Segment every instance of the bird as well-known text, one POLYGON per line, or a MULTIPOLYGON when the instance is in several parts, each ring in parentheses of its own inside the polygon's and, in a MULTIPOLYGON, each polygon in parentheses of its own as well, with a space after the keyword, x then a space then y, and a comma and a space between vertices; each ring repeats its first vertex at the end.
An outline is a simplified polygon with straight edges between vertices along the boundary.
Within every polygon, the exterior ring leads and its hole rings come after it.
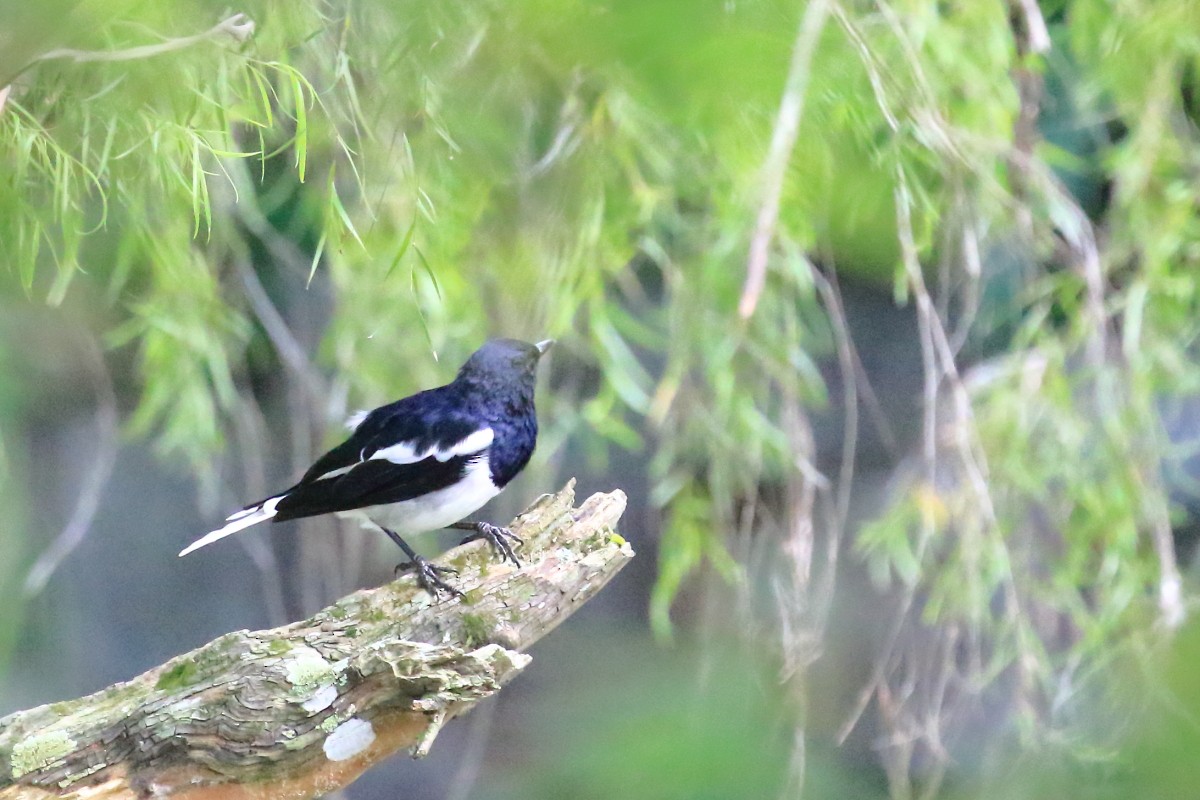
POLYGON ((396 571, 413 569, 421 587, 436 597, 439 592, 462 596, 461 592, 440 577, 455 570, 433 564, 416 553, 403 537, 451 527, 475 531, 468 539, 485 538, 502 558, 521 565, 512 547, 522 541, 508 529, 480 521, 463 521, 495 496, 525 468, 535 449, 538 430, 534 396, 537 365, 554 340, 533 344, 513 339, 489 339, 466 360, 452 382, 348 418, 349 437, 315 461, 296 484, 230 515, 224 526, 196 540, 178 553, 181 557, 261 522, 277 522, 334 513, 385 533, 409 558, 396 571))

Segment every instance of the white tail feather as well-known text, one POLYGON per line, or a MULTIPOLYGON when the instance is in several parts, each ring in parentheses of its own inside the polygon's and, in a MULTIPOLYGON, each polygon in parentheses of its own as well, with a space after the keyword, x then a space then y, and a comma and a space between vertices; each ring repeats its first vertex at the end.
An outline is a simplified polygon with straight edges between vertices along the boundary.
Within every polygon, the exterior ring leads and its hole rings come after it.
POLYGON ((262 510, 263 505, 253 506, 239 511, 232 514, 226 518, 227 522, 235 521, 256 513, 261 510, 262 510))
POLYGON ((229 522, 222 528, 208 533, 188 546, 177 555, 181 557, 235 533, 259 523, 273 518, 277 512, 277 506, 282 497, 278 497, 269 499, 259 506, 237 512, 228 518, 229 522))

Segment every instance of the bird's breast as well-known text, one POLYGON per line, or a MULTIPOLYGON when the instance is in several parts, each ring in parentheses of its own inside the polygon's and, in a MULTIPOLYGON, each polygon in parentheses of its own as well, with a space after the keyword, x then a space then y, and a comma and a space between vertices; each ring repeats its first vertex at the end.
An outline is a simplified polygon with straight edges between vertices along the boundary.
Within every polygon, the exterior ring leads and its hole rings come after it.
POLYGON ((496 433, 489 452, 492 480, 498 487, 504 487, 526 466, 535 449, 537 436, 537 426, 536 417, 531 407, 526 413, 509 417, 502 421, 494 422, 492 426, 496 433))

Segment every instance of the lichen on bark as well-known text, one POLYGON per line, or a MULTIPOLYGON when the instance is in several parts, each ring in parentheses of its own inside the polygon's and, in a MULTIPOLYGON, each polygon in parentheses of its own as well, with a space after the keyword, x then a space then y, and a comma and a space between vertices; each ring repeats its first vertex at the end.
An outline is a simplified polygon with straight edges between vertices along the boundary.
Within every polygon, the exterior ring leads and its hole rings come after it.
POLYGON ((133 797, 151 791, 185 797, 316 796, 347 784, 371 764, 402 747, 424 755, 443 724, 501 688, 531 661, 521 650, 547 633, 604 586, 634 553, 613 530, 625 506, 624 493, 596 494, 574 509, 573 482, 557 494, 544 496, 513 522, 513 530, 526 541, 522 567, 496 563, 483 541, 457 547, 444 558, 461 570, 457 578, 468 598, 432 598, 407 577, 378 588, 355 592, 305 620, 268 631, 230 633, 130 680, 81 699, 34 708, 0 719, 0 800, 62 796, 82 798, 133 797))

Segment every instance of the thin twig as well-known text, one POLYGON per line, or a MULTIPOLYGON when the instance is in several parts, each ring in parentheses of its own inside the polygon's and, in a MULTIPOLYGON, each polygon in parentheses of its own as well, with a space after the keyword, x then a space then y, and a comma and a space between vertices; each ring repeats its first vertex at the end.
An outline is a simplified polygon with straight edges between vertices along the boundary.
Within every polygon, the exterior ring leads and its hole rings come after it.
POLYGON ((853 342, 834 271, 827 277, 814 266, 811 270, 816 286, 828 313, 836 344, 843 395, 845 414, 841 460, 835 495, 834 521, 828 532, 825 568, 814 596, 815 625, 823 638, 834 594, 837 562, 842 539, 848 526, 853 478, 855 471, 859 432, 859 397, 856 364, 856 349, 853 342))
MULTIPOLYGON (((263 497, 268 493, 263 455, 267 448, 262 413, 256 401, 248 393, 242 395, 233 415, 234 429, 239 445, 243 476, 243 487, 250 491, 239 499, 243 502, 248 498, 263 497)), ((267 542, 265 532, 250 532, 237 538, 262 578, 261 587, 268 619, 273 626, 281 625, 287 618, 286 604, 283 591, 283 581, 280 566, 274 552, 267 542)))
POLYGON ((887 454, 894 457, 899 453, 899 446, 895 433, 883 409, 883 405, 870 380, 857 348, 853 348, 851 352, 854 372, 861 400, 887 454))
POLYGON ((831 0, 810 0, 802 17, 793 50, 787 78, 768 153, 762 172, 763 195, 749 249, 746 277, 738 307, 739 316, 744 320, 752 316, 765 286, 769 248, 774 237, 784 179, 799 130, 810 72, 810 65, 830 10, 831 0))
POLYGON ((91 62, 115 62, 145 59, 186 48, 204 41, 228 35, 240 44, 247 41, 255 32, 255 22, 243 13, 238 13, 223 20, 204 32, 184 37, 168 38, 158 44, 139 46, 120 50, 94 51, 65 48, 50 50, 34 58, 21 72, 38 62, 68 58, 76 63, 91 62))
POLYGON ((81 348, 86 372, 93 384, 97 404, 95 422, 96 431, 95 448, 91 469, 77 496, 76 504, 69 521, 52 543, 41 553, 27 574, 23 589, 25 596, 32 596, 41 592, 62 561, 76 549, 87 537, 115 465, 119 448, 119 421, 116 396, 111 377, 99 345, 88 332, 82 336, 81 348))
POLYGON ((268 296, 261 282, 244 256, 238 255, 232 258, 233 265, 242 283, 251 306, 284 364, 297 379, 304 390, 312 407, 323 411, 326 405, 327 391, 324 380, 315 368, 283 317, 268 296))
POLYGON ((955 191, 960 199, 958 204, 963 210, 961 217, 961 237, 962 263, 965 280, 955 332, 952 336, 951 348, 956 355, 960 352, 967 342, 979 312, 983 268, 979 236, 974 216, 963 198, 963 190, 960 182, 955 191))
POLYGON ((1012 195, 1017 205, 1017 223, 1028 241, 1032 242, 1034 237, 1034 212, 1029 203, 1030 185, 1029 166, 1034 160, 1034 150, 1039 139, 1038 122, 1044 91, 1043 74, 1029 63, 1031 56, 1048 51, 1050 43, 1044 22, 1036 8, 1031 12, 1026 8, 1027 0, 1010 0, 1009 24, 1017 54, 1012 73, 1019 100, 1018 113, 1012 128, 1012 152, 1007 160, 1012 195))
MULTIPOLYGON (((915 598, 916 585, 907 586, 900 600, 896 605, 892 623, 883 646, 875 661, 870 678, 861 689, 853 707, 836 734, 835 741, 840 745, 844 744, 852 731, 856 728, 871 700, 885 685, 891 662, 915 598)), ((919 540, 914 557, 920 562, 925 552, 928 536, 919 540)))
POLYGON ((475 788, 485 756, 497 707, 497 700, 481 702, 471 716, 468 725, 464 750, 457 769, 446 792, 445 800, 467 800, 475 795, 475 788))
POLYGON ((1088 361, 1095 370, 1102 366, 1107 352, 1107 314, 1104 308, 1105 284, 1093 225, 1070 192, 1064 189, 1058 179, 1034 153, 1039 137, 1037 126, 1044 89, 1042 73, 1023 62, 1031 55, 1041 56, 1050 51, 1051 43, 1045 21, 1035 0, 1010 0, 1010 26, 1020 60, 1013 71, 1019 98, 1019 113, 1014 123, 1012 149, 1008 155, 1014 194, 1019 203, 1018 215, 1024 228, 1032 234, 1033 212, 1024 200, 1032 188, 1048 201, 1051 220, 1070 249, 1074 262, 1073 266, 1082 277, 1085 287, 1085 311, 1091 332, 1087 344, 1088 361))
POLYGON ((807 761, 807 752, 806 733, 803 726, 797 725, 793 732, 793 741, 789 761, 785 775, 785 784, 779 795, 782 800, 804 797, 804 790, 807 761))
MULTIPOLYGON (((1145 486, 1144 501, 1151 523, 1151 537, 1159 567, 1158 603, 1162 623, 1169 631, 1179 628, 1188 616, 1182 597, 1182 577, 1179 569, 1169 512, 1169 495, 1163 483, 1161 466, 1165 459, 1164 452, 1168 446, 1169 436, 1160 424, 1154 426, 1154 434, 1147 443, 1151 449, 1138 459, 1144 466, 1138 471, 1145 486)), ((1147 410, 1142 418, 1157 418, 1155 410, 1147 410)))
POLYGON ((1163 622, 1169 628, 1174 629, 1180 627, 1187 617, 1182 598, 1182 580, 1176 557, 1172 529, 1167 511, 1164 507, 1154 518, 1152 535, 1156 556, 1159 562, 1159 607, 1163 622))
POLYGON ((235 193, 241 200, 227 203, 229 212, 234 217, 261 241, 272 257, 297 274, 308 276, 312 264, 311 254, 305 254, 295 242, 280 234, 257 205, 255 189, 258 180, 251 178, 245 159, 229 159, 223 162, 226 174, 230 177, 235 193))
POLYGON ((1051 47, 1051 40, 1046 23, 1036 0, 1013 0, 1012 5, 1014 16, 1018 11, 1025 25, 1022 37, 1023 48, 1027 52, 1040 55, 1049 51, 1051 47))
POLYGON ((835 3, 832 11, 858 53, 866 71, 878 107, 889 127, 894 133, 900 131, 900 123, 892 109, 885 90, 883 73, 879 68, 875 57, 863 37, 858 27, 849 17, 840 3, 835 3))

